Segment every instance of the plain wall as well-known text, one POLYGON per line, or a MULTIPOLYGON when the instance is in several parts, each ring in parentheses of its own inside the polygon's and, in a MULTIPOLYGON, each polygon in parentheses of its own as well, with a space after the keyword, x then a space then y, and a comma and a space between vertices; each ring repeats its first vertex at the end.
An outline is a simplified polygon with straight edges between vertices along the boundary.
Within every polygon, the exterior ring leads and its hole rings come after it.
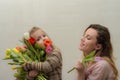
POLYGON ((105 26, 109 28, 111 35, 113 45, 114 53, 116 59, 116 63, 119 70, 120 71, 120 43, 120 0, 0 0, 0 80, 15 80, 14 76, 13 78, 14 71, 11 70, 11 66, 7 64, 8 61, 1 60, 4 58, 5 54, 5 49, 8 48, 12 48, 18 45, 21 45, 19 41, 23 37, 23 33, 29 30, 34 26, 38 26, 45 30, 52 39, 57 46, 61 49, 63 58, 63 73, 62 71, 63 80, 75 80, 74 71, 68 74, 67 71, 72 68, 75 64, 75 63, 80 57, 82 52, 78 50, 79 46, 80 38, 82 35, 85 28, 91 24, 100 24, 105 26))

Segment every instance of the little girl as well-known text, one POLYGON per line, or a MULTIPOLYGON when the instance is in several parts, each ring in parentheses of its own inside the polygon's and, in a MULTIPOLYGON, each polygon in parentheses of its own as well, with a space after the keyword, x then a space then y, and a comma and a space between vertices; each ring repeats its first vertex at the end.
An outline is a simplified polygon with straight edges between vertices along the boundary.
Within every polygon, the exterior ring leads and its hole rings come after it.
MULTIPOLYGON (((43 72, 47 75, 48 79, 49 80, 62 80, 62 58, 60 50, 54 45, 52 43, 52 50, 48 55, 47 60, 46 60, 43 62, 37 62, 27 63, 23 64, 23 67, 24 69, 29 71, 28 73, 27 80, 34 80, 35 77, 41 72, 43 72)), ((43 42, 45 39, 50 39, 48 35, 41 29, 37 27, 33 27, 30 31, 29 34, 30 32, 30 37, 34 38, 36 43, 37 43, 44 47, 43 42)))

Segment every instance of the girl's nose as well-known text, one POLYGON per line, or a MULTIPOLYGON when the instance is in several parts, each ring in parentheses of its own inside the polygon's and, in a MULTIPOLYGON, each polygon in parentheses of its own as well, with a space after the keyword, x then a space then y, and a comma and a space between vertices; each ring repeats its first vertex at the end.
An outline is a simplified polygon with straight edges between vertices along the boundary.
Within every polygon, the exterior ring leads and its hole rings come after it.
POLYGON ((43 42, 46 38, 47 37, 42 37, 43 42))
POLYGON ((45 39, 46 38, 41 39, 44 41, 45 39))

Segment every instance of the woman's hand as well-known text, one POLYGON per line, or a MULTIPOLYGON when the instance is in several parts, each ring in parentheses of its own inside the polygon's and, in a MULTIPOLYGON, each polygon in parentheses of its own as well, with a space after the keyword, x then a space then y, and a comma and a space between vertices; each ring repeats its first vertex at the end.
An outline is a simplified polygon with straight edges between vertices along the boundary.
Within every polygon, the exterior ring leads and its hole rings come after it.
POLYGON ((78 60, 75 66, 76 70, 81 73, 83 72, 85 68, 84 65, 83 65, 81 60, 78 60))
POLYGON ((75 68, 77 71, 76 77, 77 79, 75 80, 85 80, 85 67, 82 62, 81 60, 78 60, 75 66, 75 68))

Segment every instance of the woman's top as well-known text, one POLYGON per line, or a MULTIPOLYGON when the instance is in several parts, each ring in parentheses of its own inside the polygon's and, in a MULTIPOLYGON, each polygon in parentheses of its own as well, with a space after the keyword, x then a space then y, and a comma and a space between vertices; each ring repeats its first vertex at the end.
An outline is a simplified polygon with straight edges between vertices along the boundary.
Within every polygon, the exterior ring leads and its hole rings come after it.
POLYGON ((97 61, 86 69, 85 72, 85 80, 114 80, 114 75, 115 77, 113 70, 111 66, 106 60, 102 59, 103 60, 99 60, 97 61))

